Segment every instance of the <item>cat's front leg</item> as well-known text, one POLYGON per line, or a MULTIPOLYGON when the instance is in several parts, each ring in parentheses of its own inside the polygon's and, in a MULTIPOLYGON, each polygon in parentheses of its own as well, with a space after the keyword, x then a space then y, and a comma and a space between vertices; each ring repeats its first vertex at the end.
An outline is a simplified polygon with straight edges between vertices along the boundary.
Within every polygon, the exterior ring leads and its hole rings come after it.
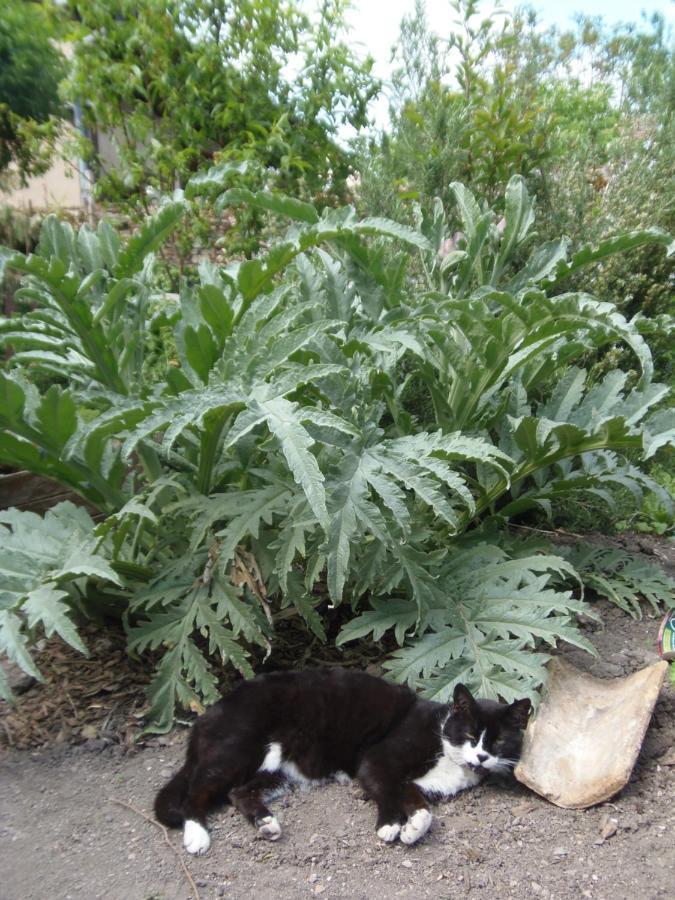
POLYGON ((407 817, 405 824, 401 828, 400 841, 408 846, 414 844, 427 833, 431 825, 432 816, 427 799, 418 786, 413 783, 408 783, 403 790, 403 810, 407 817))
POLYGON ((401 830, 401 823, 392 823, 390 824, 384 824, 377 828, 377 836, 382 840, 388 843, 395 841, 399 837, 401 830))
POLYGON ((400 837, 402 843, 409 845, 416 843, 422 837, 426 834, 429 829, 432 822, 432 815, 429 809, 425 807, 420 807, 413 812, 408 818, 401 830, 400 837))
POLYGON ((373 753, 371 757, 364 759, 357 773, 357 778, 369 798, 376 803, 378 812, 376 827, 377 836, 382 840, 388 843, 394 842, 399 836, 401 831, 401 825, 405 818, 401 788, 399 784, 385 765, 373 753))

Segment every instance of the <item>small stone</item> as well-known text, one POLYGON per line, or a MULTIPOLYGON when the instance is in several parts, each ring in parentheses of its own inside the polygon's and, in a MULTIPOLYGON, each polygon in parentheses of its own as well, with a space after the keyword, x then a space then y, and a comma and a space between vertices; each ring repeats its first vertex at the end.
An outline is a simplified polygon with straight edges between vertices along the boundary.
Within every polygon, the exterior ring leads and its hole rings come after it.
POLYGON ((663 766, 675 766, 675 747, 672 747, 664 753, 658 760, 659 764, 663 766))
POLYGON ((91 725, 86 725, 82 727, 80 734, 82 738, 86 740, 93 740, 97 738, 97 730, 95 726, 91 725))
POLYGON ((531 884, 531 888, 533 893, 537 894, 541 894, 542 892, 542 886, 538 883, 536 881, 532 881, 531 884))
POLYGON ((314 894, 318 895, 322 893, 326 890, 326 886, 324 885, 318 884, 314 889, 314 894))
POLYGON ((603 841, 608 839, 617 833, 617 820, 606 815, 602 820, 601 825, 600 836, 603 841))
POLYGON ((83 750, 94 753, 96 752, 100 752, 110 745, 110 739, 100 738, 98 739, 93 739, 87 740, 82 746, 83 750))
POLYGON ((411 861, 406 859, 402 861, 401 865, 406 868, 412 868, 413 865, 411 861))
POLYGON ((320 877, 315 873, 311 873, 308 878, 308 883, 313 884, 318 881, 318 877, 320 877))
POLYGON ((511 808, 511 813, 514 817, 519 818, 528 814, 534 811, 538 808, 538 803, 530 801, 525 801, 511 808))
POLYGON ((36 679, 32 676, 24 672, 19 666, 8 660, 2 659, 0 662, 0 667, 3 671, 11 691, 17 695, 23 693, 36 683, 36 679))
POLYGON ((568 851, 564 848, 559 847, 555 849, 554 848, 553 854, 554 856, 559 857, 565 857, 568 853, 568 851))
POLYGON ((593 673, 601 677, 621 677, 624 673, 621 667, 613 663, 602 661, 604 662, 598 662, 592 669, 593 673))

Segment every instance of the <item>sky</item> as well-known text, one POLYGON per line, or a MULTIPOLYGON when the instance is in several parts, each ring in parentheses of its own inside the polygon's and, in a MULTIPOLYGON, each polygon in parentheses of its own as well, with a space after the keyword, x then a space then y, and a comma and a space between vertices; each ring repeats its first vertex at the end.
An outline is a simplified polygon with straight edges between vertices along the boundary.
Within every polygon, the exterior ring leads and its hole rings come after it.
MULTIPOLYGON (((352 38, 361 44, 375 58, 380 76, 386 75, 391 47, 397 38, 400 22, 403 16, 412 12, 415 0, 352 0, 353 7, 347 17, 352 29, 352 38)), ((675 0, 646 0, 642 4, 633 0, 533 0, 529 4, 538 11, 544 25, 556 25, 562 29, 571 24, 574 14, 581 11, 588 15, 600 15, 609 23, 639 20, 642 9, 649 13, 659 10, 671 24, 675 25, 675 0)), ((456 15, 448 0, 427 0, 426 5, 428 19, 432 28, 440 34, 449 27, 456 15)), ((506 9, 513 9, 523 4, 517 0, 503 0, 501 5, 506 9)), ((495 5, 486 1, 483 6, 486 15, 495 5)))
MULTIPOLYGON (((391 49, 397 38, 402 17, 411 13, 414 8, 414 0, 352 0, 352 8, 346 17, 351 29, 351 41, 365 54, 370 53, 375 61, 375 74, 386 82, 391 71, 390 60, 391 49)), ((599 15, 608 23, 639 21, 642 9, 648 14, 659 11, 675 30, 675 0, 646 0, 642 3, 631 0, 530 0, 526 4, 521 0, 502 0, 501 6, 509 11, 523 5, 532 6, 538 13, 543 26, 556 25, 560 30, 572 25, 574 14, 580 11, 588 15, 599 15)), ((426 0, 427 18, 432 29, 441 36, 448 33, 456 16, 448 0, 426 0)), ((387 102, 383 96, 372 110, 377 124, 382 127, 387 121, 387 102)), ((486 0, 481 10, 486 15, 494 8, 495 4, 486 0)))

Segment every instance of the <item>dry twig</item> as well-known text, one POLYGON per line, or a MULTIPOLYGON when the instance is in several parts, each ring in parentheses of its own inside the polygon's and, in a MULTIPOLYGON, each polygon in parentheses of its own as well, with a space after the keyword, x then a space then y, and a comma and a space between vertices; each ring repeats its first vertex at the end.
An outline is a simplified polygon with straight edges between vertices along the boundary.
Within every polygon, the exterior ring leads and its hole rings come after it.
POLYGON ((155 819, 147 815, 137 808, 128 802, 112 798, 108 798, 110 802, 128 809, 140 816, 147 822, 159 828, 162 832, 166 843, 179 860, 180 864, 194 894, 195 900, 200 900, 199 892, 179 850, 174 846, 169 837, 167 828, 155 819))

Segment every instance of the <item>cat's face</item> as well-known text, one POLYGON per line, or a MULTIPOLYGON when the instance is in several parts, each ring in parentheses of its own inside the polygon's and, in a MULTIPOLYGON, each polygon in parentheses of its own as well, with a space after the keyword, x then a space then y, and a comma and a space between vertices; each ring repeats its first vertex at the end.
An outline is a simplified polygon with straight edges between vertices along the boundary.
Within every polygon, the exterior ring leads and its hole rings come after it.
POLYGON ((522 732, 526 725, 532 708, 529 699, 519 700, 509 705, 491 701, 474 699, 466 687, 459 685, 455 688, 450 714, 444 726, 443 733, 445 754, 461 765, 467 766, 481 774, 489 772, 503 772, 513 767, 519 758, 522 740, 522 732))

